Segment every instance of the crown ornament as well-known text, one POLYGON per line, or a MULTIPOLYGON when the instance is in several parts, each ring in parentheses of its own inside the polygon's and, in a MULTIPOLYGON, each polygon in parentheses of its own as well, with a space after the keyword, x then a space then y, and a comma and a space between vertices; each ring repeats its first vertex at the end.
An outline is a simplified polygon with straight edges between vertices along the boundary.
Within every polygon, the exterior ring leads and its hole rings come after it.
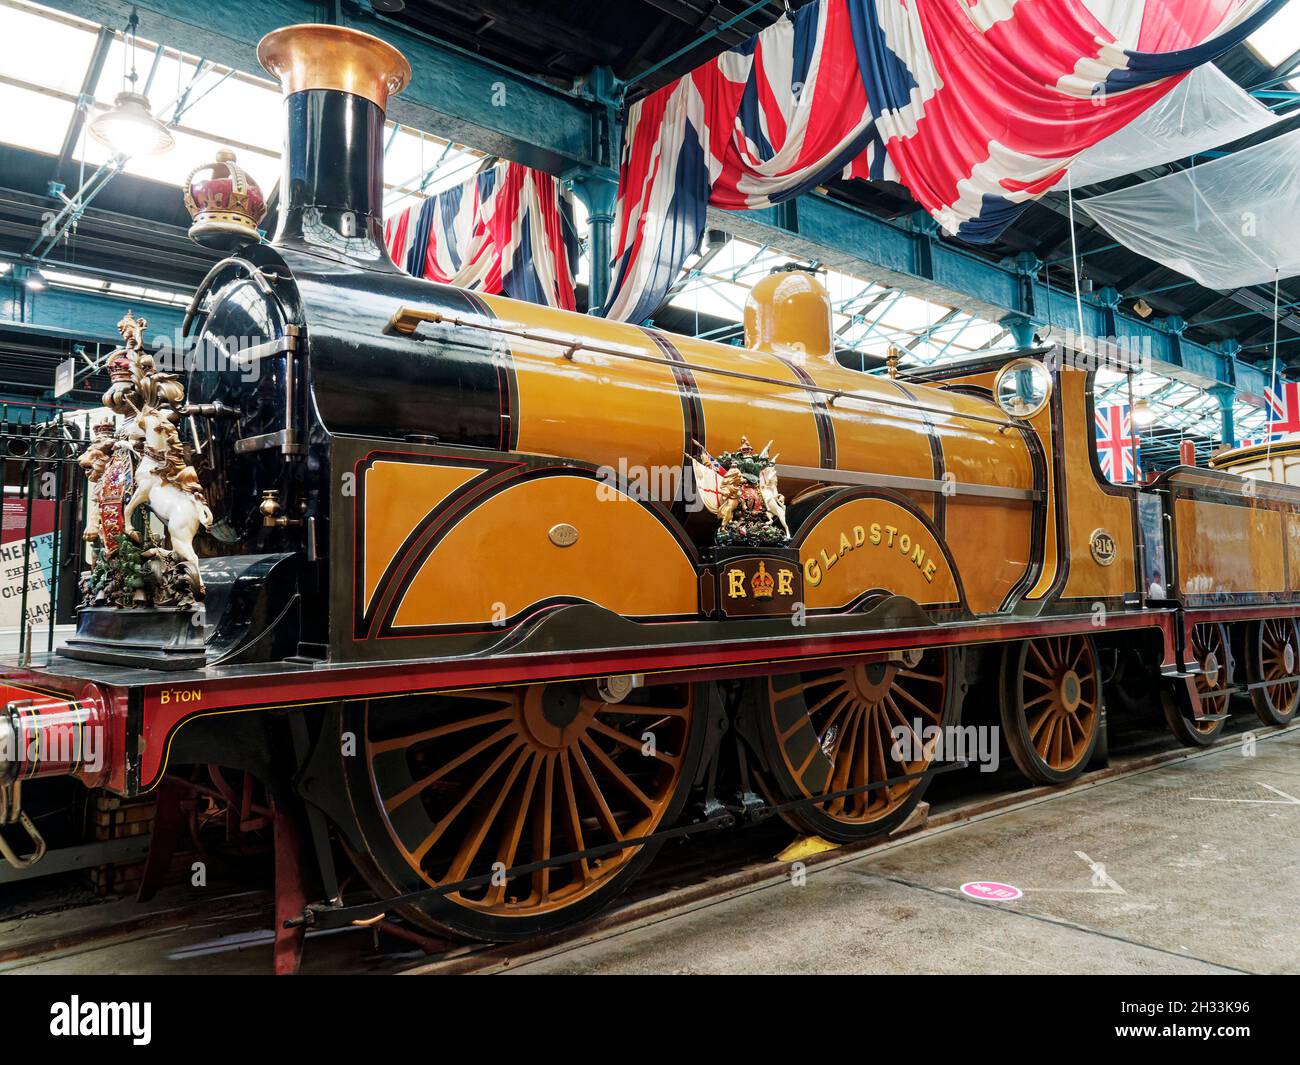
POLYGON ((758 569, 751 580, 751 588, 755 599, 772 599, 775 583, 774 579, 768 572, 764 561, 760 560, 758 569))
POLYGON ((198 167, 187 178, 184 197, 186 208, 194 221, 187 234, 198 243, 219 250, 230 251, 248 243, 260 241, 259 226, 266 214, 267 208, 262 190, 247 172, 236 164, 234 152, 226 147, 217 151, 215 161, 198 167))

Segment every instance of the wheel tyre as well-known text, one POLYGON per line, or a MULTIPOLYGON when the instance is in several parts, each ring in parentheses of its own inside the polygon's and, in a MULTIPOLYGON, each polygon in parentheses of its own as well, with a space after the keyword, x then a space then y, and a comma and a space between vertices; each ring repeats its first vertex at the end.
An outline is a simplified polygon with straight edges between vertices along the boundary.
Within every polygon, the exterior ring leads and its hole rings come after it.
MULTIPOLYGON (((1248 682, 1252 685, 1300 674, 1300 631, 1294 618, 1268 619, 1250 623, 1245 635, 1246 671, 1248 682)), ((1278 727, 1289 725, 1300 708, 1300 681, 1291 681, 1264 687, 1251 687, 1250 694, 1252 707, 1263 724, 1278 727)))
MULTIPOLYGON (((783 803, 920 771, 902 766, 883 748, 873 771, 866 761, 860 770, 872 774, 866 779, 851 774, 855 771, 841 769, 840 775, 850 778, 836 784, 835 760, 818 756, 811 748, 830 746, 837 759, 841 750, 821 732, 809 711, 804 691, 813 693, 814 708, 826 691, 864 666, 859 665, 837 670, 816 670, 788 676, 765 678, 755 684, 748 706, 758 720, 762 751, 767 766, 764 789, 773 803, 783 803), (781 732, 788 734, 783 746, 781 732), (804 764, 805 756, 814 761, 804 764)), ((906 821, 923 797, 935 772, 929 769, 913 785, 894 785, 894 789, 908 788, 896 801, 888 796, 878 816, 853 796, 821 805, 806 804, 781 813, 782 818, 797 831, 848 844, 889 834, 906 821)), ((953 649, 928 650, 911 673, 946 677, 939 706, 923 724, 943 726, 958 724, 965 690, 963 654, 953 649)), ((881 721, 898 722, 884 699, 877 703, 864 702, 858 713, 879 713, 881 721)), ((907 711, 907 719, 923 712, 903 696, 893 695, 895 705, 907 711)), ((886 690, 897 693, 896 684, 889 683, 886 690)), ((825 712, 836 711, 834 702, 825 712)), ((881 792, 862 793, 875 796, 881 792)))
MULTIPOLYGON (((663 841, 642 844, 588 894, 556 909, 499 915, 440 896, 430 896, 416 905, 397 906, 395 911, 419 927, 456 938, 497 942, 515 941, 549 933, 589 918, 615 900, 654 858, 663 841)), ((392 897, 429 888, 432 884, 407 858, 408 851, 401 846, 378 795, 367 757, 367 708, 364 702, 351 704, 343 717, 343 732, 354 734, 359 749, 356 756, 343 758, 350 808, 355 818, 348 835, 361 840, 364 851, 352 854, 358 869, 380 897, 392 897)), ((655 831, 669 827, 679 817, 697 773, 706 730, 706 718, 696 686, 686 727, 674 789, 655 825, 655 831)), ((561 785, 557 769, 553 785, 555 795, 560 795, 561 785)), ((617 853, 593 859, 593 863, 618 859, 617 853)), ((555 854, 576 849, 567 845, 560 849, 558 831, 555 854)), ((468 875, 480 875, 487 870, 476 865, 468 875)), ((525 864, 524 858, 516 858, 510 865, 525 864)), ((574 770, 575 787, 581 786, 574 770)), ((387 709, 382 701, 373 705, 387 709)))
MULTIPOLYGON (((1222 720, 1213 722, 1203 727, 1198 726, 1188 704, 1193 696, 1168 691, 1160 693, 1165 720, 1172 734, 1185 746, 1196 748, 1209 746, 1220 736, 1226 722, 1222 720)), ((1190 677, 1178 683, 1191 686, 1194 682, 1190 677)))
POLYGON ((1216 689, 1231 688, 1234 666, 1226 627, 1214 623, 1195 626, 1192 635, 1192 656, 1204 672, 1195 677, 1181 678, 1172 681, 1160 695, 1165 719, 1172 733, 1183 745, 1196 748, 1208 746, 1220 736, 1226 723, 1226 718, 1208 722, 1196 717, 1196 709, 1203 705, 1205 712, 1216 717, 1228 712, 1231 695, 1227 691, 1220 695, 1210 694, 1216 689))
POLYGON ((1095 646, 1089 636, 1043 637, 1011 643, 1004 648, 1000 668, 1000 707, 1003 732, 1016 767, 1031 783, 1057 785, 1067 783, 1079 776, 1090 762, 1097 747, 1103 710, 1102 689, 1095 646), (1051 727, 1060 730, 1062 748, 1058 757, 1052 746, 1054 736, 1048 738, 1046 757, 1035 744, 1043 741, 1042 730, 1051 727), (1062 696, 1060 688, 1071 671, 1079 685, 1062 696), (1062 719, 1058 725, 1038 717, 1045 712, 1057 717, 1064 713, 1074 720, 1062 719), (1068 755, 1063 748, 1066 742, 1070 744, 1068 755), (1065 709, 1073 703, 1076 710, 1065 709))

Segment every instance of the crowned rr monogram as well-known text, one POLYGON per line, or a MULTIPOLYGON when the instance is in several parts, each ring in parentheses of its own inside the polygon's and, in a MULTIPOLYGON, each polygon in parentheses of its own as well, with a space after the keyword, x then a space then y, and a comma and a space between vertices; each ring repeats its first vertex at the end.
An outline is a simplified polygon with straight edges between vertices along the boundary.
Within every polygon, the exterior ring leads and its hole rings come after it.
POLYGON ((797 560, 766 555, 732 557, 719 564, 717 571, 722 615, 729 617, 787 613, 800 598, 802 593, 802 580, 797 560))

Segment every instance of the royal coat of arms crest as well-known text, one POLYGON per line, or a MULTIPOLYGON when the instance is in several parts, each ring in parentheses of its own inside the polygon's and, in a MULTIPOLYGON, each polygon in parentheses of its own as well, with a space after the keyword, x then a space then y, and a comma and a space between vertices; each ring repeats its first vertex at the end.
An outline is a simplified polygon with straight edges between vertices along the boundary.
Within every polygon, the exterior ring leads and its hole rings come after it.
POLYGON ((730 547, 762 546, 769 547, 785 546, 791 538, 786 520, 784 496, 779 492, 775 455, 770 455, 771 441, 757 453, 746 438, 742 437, 739 447, 715 457, 697 442, 699 457, 691 456, 698 495, 705 508, 719 519, 720 524, 715 536, 717 546, 730 547))

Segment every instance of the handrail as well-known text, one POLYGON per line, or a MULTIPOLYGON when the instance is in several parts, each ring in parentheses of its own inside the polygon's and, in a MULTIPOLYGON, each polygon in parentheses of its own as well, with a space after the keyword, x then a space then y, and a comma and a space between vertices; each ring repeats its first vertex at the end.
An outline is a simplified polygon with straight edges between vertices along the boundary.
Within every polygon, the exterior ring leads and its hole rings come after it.
POLYGON ((1030 428, 1027 422, 956 411, 910 401, 825 387, 809 382, 786 381, 761 375, 654 356, 638 351, 590 343, 565 335, 512 327, 481 319, 416 308, 402 307, 390 318, 384 329, 385 334, 420 339, 418 327, 425 323, 468 327, 562 347, 564 358, 571 360, 576 352, 582 350, 680 369, 767 384, 784 388, 790 387, 829 396, 828 406, 841 398, 851 398, 865 402, 917 412, 923 412, 995 425, 1003 430, 1030 428))

